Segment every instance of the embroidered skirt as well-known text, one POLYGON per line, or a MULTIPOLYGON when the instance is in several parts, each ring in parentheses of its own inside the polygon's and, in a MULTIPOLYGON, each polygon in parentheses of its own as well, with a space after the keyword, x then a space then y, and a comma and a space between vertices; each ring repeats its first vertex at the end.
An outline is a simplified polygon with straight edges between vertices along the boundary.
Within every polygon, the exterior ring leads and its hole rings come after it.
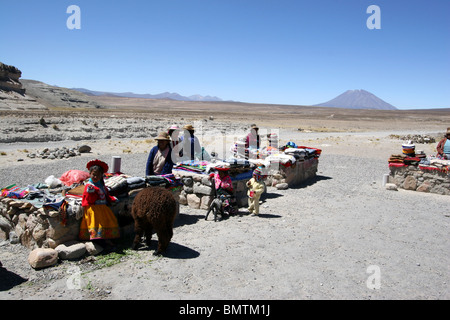
POLYGON ((114 214, 111 210, 107 205, 92 205, 84 208, 84 213, 82 221, 80 227, 79 236, 80 240, 110 239, 119 238, 120 236, 119 228, 117 220, 114 214))

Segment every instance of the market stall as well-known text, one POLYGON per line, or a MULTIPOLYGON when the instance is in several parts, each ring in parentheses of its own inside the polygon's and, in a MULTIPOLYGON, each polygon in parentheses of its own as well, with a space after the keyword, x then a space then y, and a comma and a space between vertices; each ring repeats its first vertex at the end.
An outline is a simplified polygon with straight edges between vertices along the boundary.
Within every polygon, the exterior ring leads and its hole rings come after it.
POLYGON ((450 195, 450 177, 449 173, 450 161, 448 160, 439 159, 433 155, 427 155, 422 151, 416 151, 413 143, 409 142, 402 146, 404 151, 400 154, 395 154, 391 155, 388 161, 390 171, 387 182, 394 184, 399 188, 407 190, 412 190, 422 192, 427 192, 445 195, 450 195))

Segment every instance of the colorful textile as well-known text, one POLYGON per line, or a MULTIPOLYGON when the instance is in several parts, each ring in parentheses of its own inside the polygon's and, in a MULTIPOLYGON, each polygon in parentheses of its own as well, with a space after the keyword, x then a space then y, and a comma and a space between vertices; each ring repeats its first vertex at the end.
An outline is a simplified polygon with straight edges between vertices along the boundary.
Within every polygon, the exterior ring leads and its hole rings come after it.
POLYGON ((231 192, 233 191, 233 187, 231 178, 229 175, 225 175, 222 179, 218 173, 213 174, 213 175, 215 183, 215 189, 217 190, 221 188, 227 191, 231 192))
POLYGON ((96 183, 89 179, 89 182, 86 184, 82 199, 82 206, 84 209, 84 215, 80 225, 79 238, 82 240, 107 239, 119 238, 119 228, 117 220, 114 214, 106 204, 117 201, 117 197, 110 196, 108 191, 101 181, 96 183))
POLYGON ((105 205, 90 205, 84 208, 84 213, 83 218, 81 222, 79 234, 80 240, 111 239, 120 237, 120 233, 118 224, 117 220, 115 216, 109 207, 105 205))
POLYGON ((83 193, 82 200, 82 206, 85 207, 96 204, 107 204, 118 201, 116 197, 110 195, 107 188, 101 183, 93 183, 90 179, 89 182, 85 185, 85 189, 83 193))
POLYGON ((187 171, 199 173, 205 173, 206 169, 209 164, 207 161, 189 160, 178 163, 174 168, 174 169, 187 171))

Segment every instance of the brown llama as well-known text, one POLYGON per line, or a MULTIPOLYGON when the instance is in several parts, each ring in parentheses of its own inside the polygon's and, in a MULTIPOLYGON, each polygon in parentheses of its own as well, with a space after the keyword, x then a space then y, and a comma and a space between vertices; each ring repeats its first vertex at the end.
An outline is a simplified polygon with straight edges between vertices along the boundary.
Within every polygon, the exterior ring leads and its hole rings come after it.
POLYGON ((158 255, 165 251, 170 242, 173 235, 173 225, 177 211, 177 205, 173 195, 169 190, 159 187, 148 187, 139 192, 136 196, 133 202, 131 213, 135 223, 135 237, 132 245, 132 249, 137 250, 143 236, 145 233, 147 246, 150 246, 153 229, 155 230, 158 237, 158 247, 154 255, 158 255))

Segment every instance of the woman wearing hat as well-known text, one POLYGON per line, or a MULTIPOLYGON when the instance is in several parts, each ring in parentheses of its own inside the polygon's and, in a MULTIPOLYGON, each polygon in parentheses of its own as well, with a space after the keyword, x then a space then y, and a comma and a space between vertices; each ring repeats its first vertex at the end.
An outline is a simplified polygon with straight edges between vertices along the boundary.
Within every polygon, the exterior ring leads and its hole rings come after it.
POLYGON ((167 132, 161 132, 155 139, 157 142, 157 146, 153 147, 150 152, 146 165, 146 176, 157 175, 163 175, 172 173, 172 169, 174 164, 172 160, 172 150, 170 146, 171 138, 167 132))
POLYGON ((177 125, 173 125, 168 129, 168 133, 171 139, 171 143, 170 143, 172 150, 174 149, 176 145, 177 145, 182 141, 182 137, 180 135, 179 137, 180 131, 181 131, 179 126, 177 125))
POLYGON ((199 158, 201 158, 202 152, 202 148, 198 139, 194 134, 195 131, 193 126, 191 125, 186 125, 182 128, 184 129, 184 134, 182 138, 183 142, 182 143, 182 148, 181 155, 183 156, 183 160, 195 160, 196 156, 196 155, 200 155, 199 158))
POLYGON ((438 144, 436 150, 437 148, 437 157, 440 159, 450 160, 450 127, 449 127, 444 137, 438 144))
POLYGON ((97 159, 88 162, 87 167, 89 171, 90 177, 85 186, 82 198, 82 206, 84 209, 84 213, 79 232, 79 238, 82 240, 103 240, 107 246, 113 246, 111 239, 120 237, 118 221, 108 205, 119 200, 115 197, 110 195, 104 183, 103 176, 108 170, 108 165, 102 161, 97 159))
POLYGON ((249 156, 249 150, 250 148, 255 149, 259 149, 260 147, 260 137, 258 133, 259 129, 256 124, 252 124, 250 133, 246 136, 245 145, 246 150, 245 151, 246 157, 248 160, 249 156))

